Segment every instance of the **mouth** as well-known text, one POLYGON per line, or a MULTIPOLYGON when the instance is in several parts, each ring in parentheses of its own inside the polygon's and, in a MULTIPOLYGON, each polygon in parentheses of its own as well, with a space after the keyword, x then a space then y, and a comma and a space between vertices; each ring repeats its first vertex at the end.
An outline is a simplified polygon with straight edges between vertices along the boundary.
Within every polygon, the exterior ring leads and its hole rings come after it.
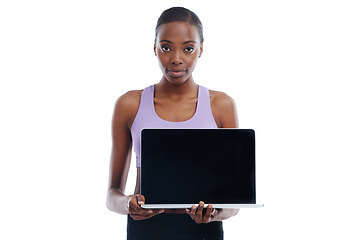
POLYGON ((171 76, 176 77, 180 77, 184 75, 185 75, 185 74, 187 70, 185 69, 167 69, 168 72, 171 76))

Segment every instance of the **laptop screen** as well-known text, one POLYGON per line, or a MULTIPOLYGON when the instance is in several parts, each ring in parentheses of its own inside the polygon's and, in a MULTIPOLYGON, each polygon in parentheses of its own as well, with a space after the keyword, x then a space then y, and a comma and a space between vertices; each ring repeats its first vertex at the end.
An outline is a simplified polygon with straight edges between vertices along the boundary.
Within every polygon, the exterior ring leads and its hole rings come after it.
POLYGON ((141 137, 141 194, 145 196, 146 204, 193 204, 201 202, 216 204, 249 204, 256 203, 255 192, 255 132, 250 129, 143 129, 141 137))

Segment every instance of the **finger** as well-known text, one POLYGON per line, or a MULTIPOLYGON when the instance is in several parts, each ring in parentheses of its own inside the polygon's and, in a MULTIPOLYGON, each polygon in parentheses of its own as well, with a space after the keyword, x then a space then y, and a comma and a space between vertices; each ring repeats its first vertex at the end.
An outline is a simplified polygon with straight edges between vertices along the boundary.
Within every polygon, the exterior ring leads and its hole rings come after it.
POLYGON ((204 215, 204 217, 203 217, 206 222, 210 222, 211 218, 211 214, 213 210, 213 206, 210 204, 208 204, 207 209, 204 215))
POLYGON ((154 216, 155 215, 143 214, 137 214, 137 212, 134 212, 136 213, 129 215, 135 220, 142 220, 150 218, 154 216))
POLYGON ((130 210, 130 214, 135 215, 141 215, 146 217, 147 216, 154 216, 160 214, 164 212, 164 209, 145 209, 138 205, 139 206, 132 207, 130 210))
POLYGON ((202 201, 200 201, 198 206, 196 214, 196 218, 201 220, 203 216, 204 202, 202 201))
POLYGON ((159 214, 160 214, 159 211, 156 210, 155 212, 154 209, 152 214, 150 214, 146 212, 135 212, 129 215, 135 220, 142 220, 150 218, 155 216, 159 214))
POLYGON ((147 209, 143 208, 140 206, 139 205, 140 210, 138 209, 137 208, 136 214, 143 215, 156 215, 160 214, 164 212, 164 209, 147 209))
POLYGON ((156 215, 160 214, 164 212, 164 209, 143 209, 146 213, 152 215, 156 215))
POLYGON ((146 212, 148 214, 156 215, 160 214, 164 212, 164 209, 147 209, 143 208, 144 212, 146 212))
POLYGON ((204 202, 202 201, 200 201, 198 206, 196 214, 198 217, 202 217, 203 216, 204 202))
POLYGON ((132 209, 137 212, 145 212, 147 211, 142 208, 141 209, 141 204, 142 206, 145 202, 145 200, 144 196, 138 194, 133 196, 129 203, 129 209, 131 212, 131 208, 132 209))
POLYGON ((198 206, 194 205, 190 208, 192 209, 189 209, 189 214, 191 217, 191 218, 195 220, 195 218, 197 207, 198 206))
POLYGON ((213 219, 218 212, 217 209, 213 208, 212 213, 211 211, 211 216, 213 219))
POLYGON ((211 204, 210 203, 207 207, 207 209, 204 215, 204 218, 210 218, 211 216, 211 215, 213 208, 211 204))
POLYGON ((139 210, 139 206, 136 199, 136 198, 135 194, 134 196, 131 196, 130 200, 129 198, 128 206, 130 213, 133 211, 137 211, 139 210))

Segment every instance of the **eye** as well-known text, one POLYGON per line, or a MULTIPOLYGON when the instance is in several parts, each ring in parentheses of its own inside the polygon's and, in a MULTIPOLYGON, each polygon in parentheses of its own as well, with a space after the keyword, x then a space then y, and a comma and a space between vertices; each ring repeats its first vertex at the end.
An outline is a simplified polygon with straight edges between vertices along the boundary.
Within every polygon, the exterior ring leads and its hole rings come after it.
POLYGON ((164 52, 166 52, 170 51, 170 48, 167 46, 161 46, 161 50, 164 52))
POLYGON ((192 53, 194 50, 194 48, 192 47, 188 47, 184 50, 187 52, 192 53))

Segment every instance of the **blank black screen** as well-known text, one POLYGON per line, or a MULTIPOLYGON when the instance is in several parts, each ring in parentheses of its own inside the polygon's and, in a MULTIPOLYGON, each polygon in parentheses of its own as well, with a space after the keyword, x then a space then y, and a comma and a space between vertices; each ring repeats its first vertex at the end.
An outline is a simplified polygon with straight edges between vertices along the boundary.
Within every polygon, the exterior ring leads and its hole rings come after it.
POLYGON ((143 129, 141 139, 141 192, 145 197, 146 204, 182 204, 197 203, 201 200, 206 203, 219 204, 243 204, 256 203, 255 192, 255 132, 250 129, 143 129))

